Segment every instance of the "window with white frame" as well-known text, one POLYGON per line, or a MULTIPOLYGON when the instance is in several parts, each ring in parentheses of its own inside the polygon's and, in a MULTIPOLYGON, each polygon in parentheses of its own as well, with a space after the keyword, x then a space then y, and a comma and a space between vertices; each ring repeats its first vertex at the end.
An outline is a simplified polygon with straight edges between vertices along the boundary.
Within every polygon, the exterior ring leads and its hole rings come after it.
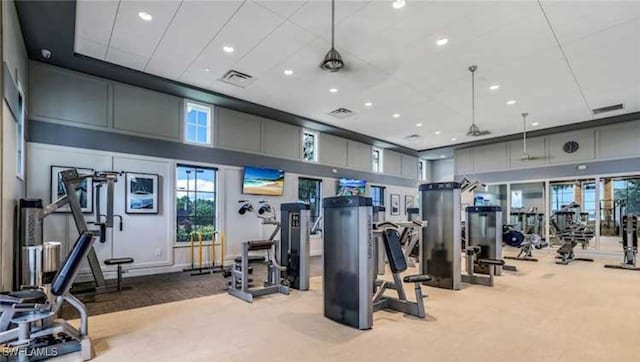
POLYGON ((379 148, 374 147, 372 150, 372 171, 382 173, 383 171, 383 150, 379 148))
POLYGON ((318 134, 314 132, 305 130, 303 131, 302 146, 302 152, 303 160, 307 161, 316 162, 318 161, 318 134))
POLYGON ((427 177, 427 161, 425 160, 419 160, 418 163, 418 176, 420 181, 426 181, 427 177))
POLYGON ((189 101, 185 101, 184 134, 183 142, 199 145, 212 145, 212 140, 213 130, 212 126, 213 122, 212 118, 213 112, 212 106, 200 103, 189 101))

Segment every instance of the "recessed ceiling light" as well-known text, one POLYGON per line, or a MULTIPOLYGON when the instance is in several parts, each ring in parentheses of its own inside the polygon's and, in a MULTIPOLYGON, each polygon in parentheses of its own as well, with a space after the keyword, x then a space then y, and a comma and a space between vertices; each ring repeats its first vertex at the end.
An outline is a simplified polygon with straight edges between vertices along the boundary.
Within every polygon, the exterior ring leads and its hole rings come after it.
POLYGON ((336 88, 333 88, 329 89, 329 92, 333 93, 337 93, 338 91, 338 89, 336 88))
POLYGON ((539 124, 539 122, 534 122, 530 125, 534 126, 538 126, 539 124))
POLYGON ((443 46, 447 44, 449 40, 446 38, 441 38, 443 39, 438 39, 436 42, 437 45, 439 46, 443 46))
POLYGON ((294 73, 293 70, 289 69, 285 69, 283 72, 285 76, 286 75, 289 76, 293 74, 294 73))
POLYGON ((204 70, 205 72, 209 72, 210 70, 210 68, 205 68, 204 70))
POLYGON ((436 131, 434 132, 436 135, 440 135, 441 133, 441 131, 436 131))
POLYGON ((231 46, 230 46, 226 45, 228 46, 223 46, 223 51, 227 53, 233 53, 235 49, 231 46))
POLYGON ((138 13, 138 15, 142 20, 147 21, 147 22, 152 20, 152 15, 146 12, 142 11, 138 13))
POLYGON ((441 160, 442 159, 446 158, 446 156, 444 155, 440 155, 441 160))
POLYGON ((421 123, 416 123, 416 127, 421 127, 424 125, 421 123))
POLYGON ((406 1, 404 0, 395 0, 392 4, 392 5, 394 9, 398 9, 402 8, 406 5, 406 1))
POLYGON ((398 118, 400 117, 400 114, 396 113, 392 115, 392 117, 397 119, 398 118))
POLYGON ((490 86, 489 89, 492 90, 496 90, 500 88, 500 85, 498 84, 494 84, 490 86))
POLYGON ((510 100, 505 103, 508 105, 512 105, 516 103, 516 101, 514 100, 510 100))
POLYGON ((374 104, 371 102, 365 102, 364 105, 366 107, 370 107, 374 104))
POLYGON ((452 140, 450 141, 455 141, 458 139, 454 137, 450 139, 452 140))

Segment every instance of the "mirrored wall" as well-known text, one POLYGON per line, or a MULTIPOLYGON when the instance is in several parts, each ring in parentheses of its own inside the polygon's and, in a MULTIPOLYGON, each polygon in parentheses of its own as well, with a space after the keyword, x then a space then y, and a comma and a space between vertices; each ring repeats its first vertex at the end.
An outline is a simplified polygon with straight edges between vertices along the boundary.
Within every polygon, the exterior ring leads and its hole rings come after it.
POLYGON ((579 248, 590 251, 599 251, 605 253, 621 253, 621 225, 623 216, 629 214, 640 215, 640 175, 625 175, 620 176, 580 177, 573 179, 555 179, 532 182, 522 182, 491 184, 476 189, 473 194, 465 198, 466 202, 487 205, 501 206, 503 213, 503 223, 526 233, 534 233, 540 235, 552 245, 560 245, 564 233, 572 233, 579 242, 579 248))

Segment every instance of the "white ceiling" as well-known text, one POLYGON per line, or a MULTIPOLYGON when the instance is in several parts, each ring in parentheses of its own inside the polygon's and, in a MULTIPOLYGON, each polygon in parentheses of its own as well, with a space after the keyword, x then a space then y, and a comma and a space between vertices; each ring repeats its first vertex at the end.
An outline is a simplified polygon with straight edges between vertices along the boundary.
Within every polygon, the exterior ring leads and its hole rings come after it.
POLYGON ((348 68, 338 73, 325 73, 318 66, 330 45, 330 0, 246 1, 102 1, 80 0, 77 4, 75 51, 82 54, 275 108, 419 150, 465 142, 475 139, 465 135, 471 119, 469 65, 477 63, 477 123, 492 132, 491 137, 521 132, 520 112, 528 112, 530 122, 539 122, 538 129, 593 119, 590 109, 624 102, 625 110, 606 114, 612 115, 640 110, 640 1, 543 1, 541 6, 535 1, 486 2, 482 1, 408 1, 404 8, 394 9, 389 1, 336 1, 336 44, 348 68), (217 80, 231 68, 254 76, 257 80, 244 90, 217 80), (327 114, 339 106, 353 110, 357 115, 347 119, 335 119, 327 114), (413 133, 424 137, 410 143, 402 138, 413 133), (137 15, 142 10, 154 18, 146 23, 137 15), (450 39, 445 47, 434 44, 440 38, 450 39), (228 44, 236 50, 232 55, 221 51, 228 44), (284 76, 283 69, 293 69, 293 76, 284 76), (487 89, 493 83, 501 84, 497 91, 487 89), (510 98, 518 102, 514 105, 505 105, 510 98), (329 93, 329 88, 339 88, 336 94, 329 93), (372 107, 363 106, 366 101, 374 102, 372 107))

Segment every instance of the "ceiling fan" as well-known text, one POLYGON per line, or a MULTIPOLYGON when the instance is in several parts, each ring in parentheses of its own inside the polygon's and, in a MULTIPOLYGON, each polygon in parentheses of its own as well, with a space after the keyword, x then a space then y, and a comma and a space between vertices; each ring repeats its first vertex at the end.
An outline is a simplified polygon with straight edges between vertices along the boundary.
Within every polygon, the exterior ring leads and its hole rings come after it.
POLYGON ((344 63, 340 54, 335 48, 334 44, 335 36, 335 0, 331 0, 331 48, 326 54, 320 66, 324 70, 330 72, 335 72, 339 71, 344 68, 344 63))
POLYGON ((482 130, 476 125, 475 120, 475 72, 478 68, 477 65, 472 65, 468 68, 471 73, 472 77, 472 123, 467 133, 467 136, 471 136, 476 137, 488 135, 492 132, 486 130, 482 130))
POLYGON ((526 112, 521 114, 523 119, 523 150, 522 155, 520 159, 523 162, 536 160, 541 159, 541 157, 531 156, 527 151, 527 136, 526 121, 526 117, 529 115, 526 112))

